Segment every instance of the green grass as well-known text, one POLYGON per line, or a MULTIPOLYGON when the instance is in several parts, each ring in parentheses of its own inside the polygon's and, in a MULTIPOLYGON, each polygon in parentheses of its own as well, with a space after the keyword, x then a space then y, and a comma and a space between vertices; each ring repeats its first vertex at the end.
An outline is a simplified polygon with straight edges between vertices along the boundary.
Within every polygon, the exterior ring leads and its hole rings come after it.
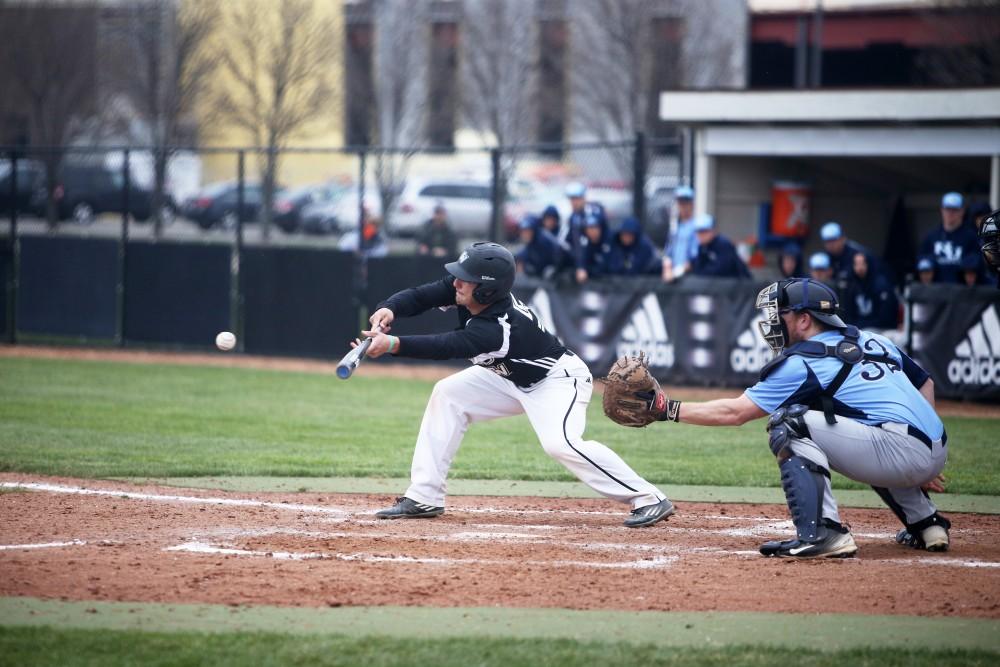
MULTIPOLYGON (((233 633, 223 634, 69 630, 50 628, 0 628, 0 665, 98 665, 102 666, 157 665, 331 665, 383 667, 408 665, 446 667, 613 665, 620 666, 686 665, 728 667, 734 665, 765 666, 788 663, 791 654, 787 648, 736 647, 716 648, 678 648, 626 643, 586 643, 569 640, 457 639, 398 640, 376 637, 353 638, 333 635, 293 635, 262 633, 233 633)), ((997 654, 983 651, 884 649, 865 648, 830 652, 795 650, 791 660, 797 665, 840 667, 844 665, 900 666, 995 665, 997 654)))
MULTIPOLYGON (((0 470, 86 477, 276 476, 287 477, 333 476, 408 477, 413 445, 432 382, 356 377, 345 383, 329 375, 228 368, 11 358, 0 358, 0 470)), ((708 428, 666 423, 639 430, 619 428, 604 417, 597 400, 590 405, 588 436, 616 449, 637 471, 656 483, 774 487, 779 481, 760 421, 737 428, 708 428)), ((471 479, 573 480, 570 474, 544 454, 524 416, 473 425, 452 467, 452 477, 471 479)), ((1000 494, 1000 459, 994 452, 1000 437, 1000 420, 949 417, 946 422, 950 437, 949 492, 968 494, 1000 494)), ((843 478, 835 479, 837 488, 866 488, 843 478)))

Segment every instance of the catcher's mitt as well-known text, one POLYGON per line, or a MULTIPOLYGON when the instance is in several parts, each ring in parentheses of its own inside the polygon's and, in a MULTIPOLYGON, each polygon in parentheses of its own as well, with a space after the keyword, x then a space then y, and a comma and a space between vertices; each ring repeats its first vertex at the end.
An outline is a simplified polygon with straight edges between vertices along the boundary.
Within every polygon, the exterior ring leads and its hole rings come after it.
POLYGON ((630 427, 643 427, 653 422, 667 418, 666 411, 668 401, 661 390, 659 383, 648 370, 648 362, 641 352, 638 356, 625 356, 616 361, 605 379, 606 385, 603 397, 603 408, 607 417, 619 424, 630 427))

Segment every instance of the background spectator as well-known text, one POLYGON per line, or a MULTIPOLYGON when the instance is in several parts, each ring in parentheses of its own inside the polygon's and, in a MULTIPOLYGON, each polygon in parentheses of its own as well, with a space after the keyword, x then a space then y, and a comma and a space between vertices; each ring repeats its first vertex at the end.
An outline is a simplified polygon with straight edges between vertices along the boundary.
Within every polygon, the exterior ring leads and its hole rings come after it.
POLYGON ((974 230, 978 233, 985 218, 988 217, 991 212, 991 208, 987 202, 974 202, 968 208, 968 215, 973 224, 974 230))
POLYGON ((929 256, 923 256, 918 259, 917 266, 917 276, 920 283, 927 285, 934 283, 935 271, 935 266, 933 257, 929 256))
POLYGON ((715 218, 710 215, 700 215, 694 221, 694 229, 699 246, 697 255, 693 263, 692 274, 703 276, 751 278, 749 270, 738 254, 734 245, 724 236, 718 233, 715 227, 715 218))
POLYGON ((630 216, 623 220, 618 231, 612 240, 609 261, 609 272, 616 275, 638 275, 655 274, 659 272, 661 264, 654 245, 644 233, 638 220, 630 216))
POLYGON ((453 257, 457 255, 457 237, 448 220, 445 206, 439 202, 434 207, 432 217, 426 221, 418 237, 418 253, 422 255, 431 255, 435 257, 453 257))
POLYGON ((963 256, 980 253, 976 233, 971 224, 963 224, 963 214, 964 200, 961 194, 956 192, 949 192, 942 197, 941 206, 942 225, 927 234, 919 248, 919 254, 933 256, 935 261, 935 282, 954 283, 960 282, 960 273, 963 256))
POLYGON ((845 284, 851 280, 854 265, 853 261, 856 254, 864 254, 871 269, 881 273, 873 254, 869 249, 847 238, 838 222, 830 221, 823 225, 820 234, 826 253, 829 257, 834 281, 838 284, 845 284))
POLYGON ((803 263, 802 250, 800 244, 793 242, 788 242, 782 249, 778 256, 777 265, 782 278, 805 277, 803 263))
POLYGON ((566 254, 555 237, 544 227, 540 218, 531 214, 527 214, 519 221, 520 237, 524 245, 520 252, 515 256, 518 270, 528 275, 544 278, 549 278, 562 268, 566 259, 566 254))
POLYGON ((541 216, 541 222, 543 227, 554 237, 558 236, 560 228, 560 219, 561 217, 556 206, 549 204, 544 210, 541 216))
POLYGON ((610 235, 606 220, 603 216, 589 215, 586 219, 585 228, 585 242, 582 246, 581 257, 576 270, 576 279, 579 284, 593 278, 609 274, 610 244, 610 235))
POLYGON ((693 261, 698 253, 698 243, 694 231, 694 189, 685 185, 675 189, 674 199, 677 216, 664 248, 664 254, 662 262, 662 277, 664 281, 673 281, 691 269, 693 261))
MULTIPOLYGON (((361 254, 368 258, 379 257, 385 257, 388 253, 388 245, 385 237, 381 230, 381 220, 377 216, 373 216, 366 210, 362 229, 363 241, 361 254)), ((358 253, 358 233, 354 231, 349 231, 342 236, 338 243, 338 249, 358 253)))
POLYGON ((984 264, 979 253, 964 255, 961 262, 961 282, 968 286, 986 285, 987 282, 984 270, 984 264))
POLYGON ((833 287, 833 270, 829 255, 825 252, 818 252, 811 255, 809 259, 809 265, 810 277, 833 287))
POLYGON ((898 325, 898 302, 892 285, 883 274, 871 270, 867 255, 863 253, 854 253, 851 276, 846 288, 840 296, 847 321, 865 330, 875 329, 877 330, 896 329, 898 325))
POLYGON ((603 207, 596 203, 586 201, 586 187, 581 183, 575 182, 568 185, 565 192, 570 201, 571 211, 566 220, 561 222, 557 238, 561 244, 568 248, 576 267, 576 278, 578 282, 584 282, 587 278, 585 266, 584 250, 586 243, 585 229, 590 218, 599 218, 607 236, 607 221, 603 207))

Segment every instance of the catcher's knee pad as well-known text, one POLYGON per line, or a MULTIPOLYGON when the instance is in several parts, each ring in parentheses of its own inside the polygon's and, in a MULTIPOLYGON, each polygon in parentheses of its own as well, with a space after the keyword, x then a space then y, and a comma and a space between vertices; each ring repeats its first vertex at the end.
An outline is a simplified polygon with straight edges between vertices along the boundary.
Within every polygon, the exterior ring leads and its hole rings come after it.
POLYGON ((821 517, 825 487, 824 476, 829 478, 829 471, 822 466, 797 455, 793 454, 779 464, 781 472, 781 481, 790 513, 796 529, 798 540, 814 542, 822 538, 823 532, 821 517))
POLYGON ((770 415, 766 429, 769 434, 769 445, 773 454, 780 460, 786 458, 791 455, 791 451, 786 449, 789 442, 793 439, 809 438, 809 431, 803 415, 808 411, 808 407, 804 405, 793 405, 780 408, 770 415))

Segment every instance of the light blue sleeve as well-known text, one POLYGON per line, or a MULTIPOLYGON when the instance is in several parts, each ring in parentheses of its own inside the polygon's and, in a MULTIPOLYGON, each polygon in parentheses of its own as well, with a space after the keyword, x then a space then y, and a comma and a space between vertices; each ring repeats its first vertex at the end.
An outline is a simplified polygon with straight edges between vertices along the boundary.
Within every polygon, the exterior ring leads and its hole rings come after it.
POLYGON ((808 403, 814 392, 821 389, 815 377, 809 370, 804 361, 799 357, 791 357, 765 379, 748 388, 745 393, 763 412, 772 413, 780 407, 791 402, 800 403, 808 403))

